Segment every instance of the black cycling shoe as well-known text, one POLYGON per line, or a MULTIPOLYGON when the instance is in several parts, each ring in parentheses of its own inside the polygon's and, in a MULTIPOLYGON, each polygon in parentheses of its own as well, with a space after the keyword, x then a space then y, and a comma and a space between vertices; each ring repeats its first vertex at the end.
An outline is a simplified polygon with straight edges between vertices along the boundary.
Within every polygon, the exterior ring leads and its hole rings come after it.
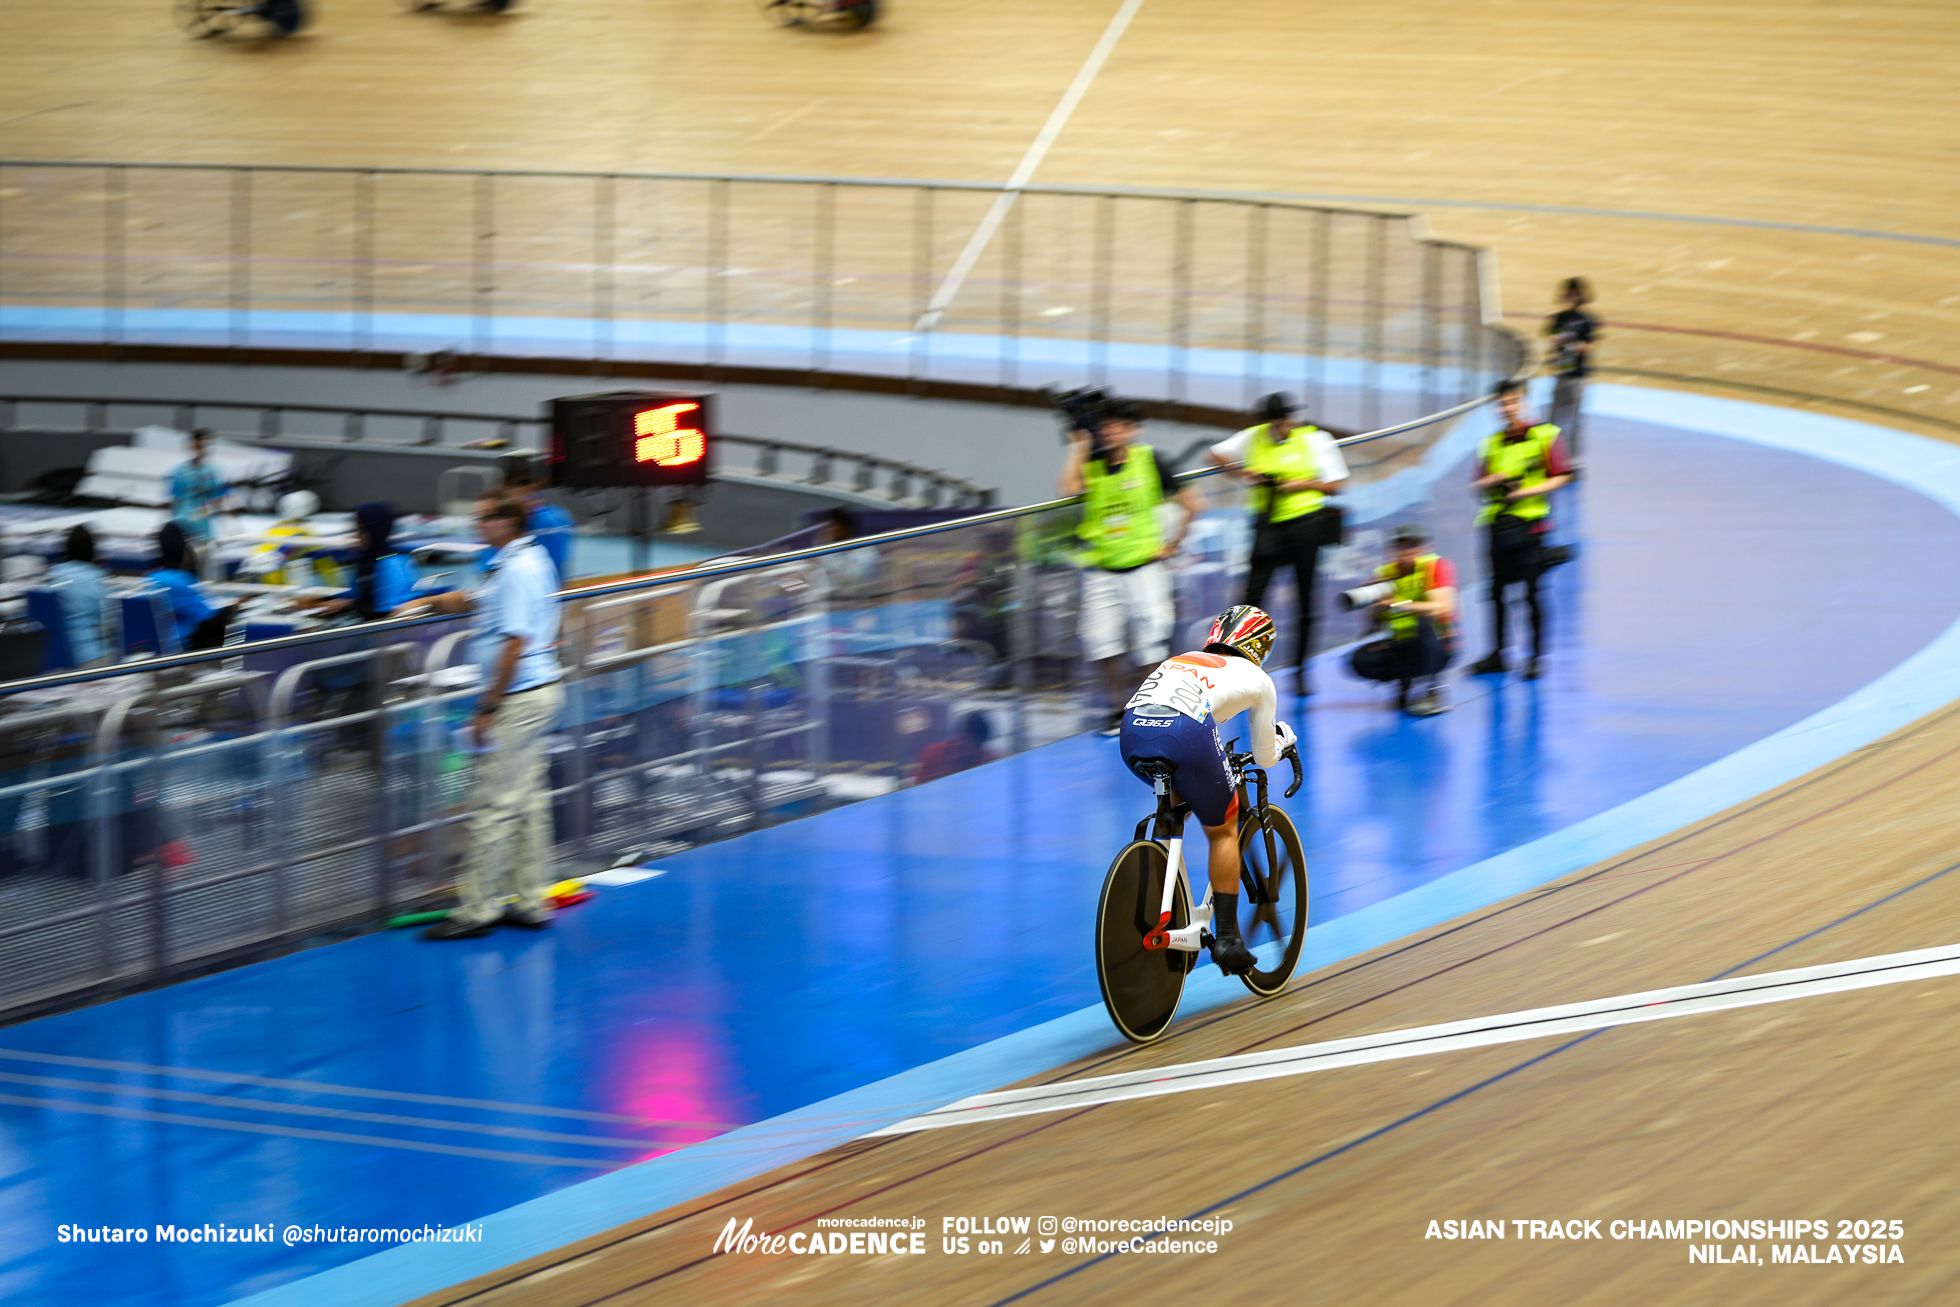
POLYGON ((1223 973, 1229 976, 1242 975, 1257 968, 1257 959, 1241 938, 1236 935, 1226 938, 1213 938, 1209 946, 1212 958, 1223 973))
POLYGON ((1495 651, 1470 666, 1469 673, 1475 675, 1489 675, 1502 674, 1507 671, 1506 661, 1501 651, 1495 651))

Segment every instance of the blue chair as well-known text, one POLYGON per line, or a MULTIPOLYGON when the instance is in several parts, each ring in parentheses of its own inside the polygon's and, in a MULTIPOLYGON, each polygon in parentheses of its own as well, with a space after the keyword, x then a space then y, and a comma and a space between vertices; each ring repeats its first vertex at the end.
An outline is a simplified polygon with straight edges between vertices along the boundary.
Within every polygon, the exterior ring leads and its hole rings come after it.
POLYGON ((47 589, 31 589, 26 594, 29 616, 43 627, 46 634, 42 647, 42 672, 70 669, 76 665, 68 639, 67 625, 58 595, 47 589))
POLYGON ((180 652, 174 617, 168 605, 166 592, 160 589, 143 589, 125 595, 122 600, 123 647, 125 654, 143 654, 167 655, 180 652))

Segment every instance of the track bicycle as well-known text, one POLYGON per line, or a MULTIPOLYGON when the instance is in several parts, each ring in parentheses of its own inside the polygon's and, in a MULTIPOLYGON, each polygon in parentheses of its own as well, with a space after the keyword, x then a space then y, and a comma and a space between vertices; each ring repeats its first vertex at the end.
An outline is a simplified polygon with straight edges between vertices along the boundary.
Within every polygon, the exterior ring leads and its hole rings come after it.
POLYGON ((496 14, 504 12, 513 6, 516 0, 398 0, 399 7, 411 12, 430 12, 439 11, 468 14, 496 14))
POLYGON ((756 0, 758 9, 765 18, 779 26, 805 26, 822 28, 845 29, 868 27, 877 17, 876 0, 756 0))
MULTIPOLYGON (((1151 1043, 1163 1034, 1176 1014, 1187 977, 1210 940, 1214 898, 1207 878, 1202 902, 1193 909, 1182 834, 1190 805, 1171 802, 1175 763, 1146 759, 1136 769, 1151 781, 1158 800, 1155 814, 1139 822, 1132 840, 1114 859, 1102 887, 1095 930, 1097 972, 1105 1004, 1117 1029, 1133 1043, 1151 1043)), ((1266 774, 1250 753, 1228 752, 1240 813, 1240 934, 1261 964, 1239 978, 1260 998, 1275 995, 1285 986, 1299 962, 1308 918, 1307 870, 1297 831, 1283 809, 1269 805, 1266 774)), ((1293 797, 1304 781, 1297 750, 1287 750, 1294 777, 1284 797, 1293 797)))
POLYGON ((247 21, 258 21, 268 26, 275 37, 290 36, 307 22, 307 10, 300 0, 177 0, 175 11, 179 23, 190 36, 200 39, 220 37, 228 34, 247 21))

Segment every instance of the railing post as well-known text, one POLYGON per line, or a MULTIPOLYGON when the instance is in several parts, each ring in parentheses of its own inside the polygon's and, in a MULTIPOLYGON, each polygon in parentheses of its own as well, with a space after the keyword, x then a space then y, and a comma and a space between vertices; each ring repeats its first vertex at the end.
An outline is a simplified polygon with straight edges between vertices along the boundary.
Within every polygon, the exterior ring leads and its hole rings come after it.
POLYGON ((917 187, 915 191, 914 214, 914 276, 915 299, 910 320, 911 348, 908 370, 908 391, 914 395, 925 393, 922 383, 929 368, 929 342, 932 326, 919 326, 927 313, 932 293, 931 273, 933 246, 933 215, 935 187, 917 187))
POLYGON ((1107 383, 1115 229, 1115 196, 1104 194, 1095 200, 1094 271, 1091 292, 1090 337, 1090 379, 1092 385, 1101 386, 1107 383))
POLYGON ((1018 370, 1022 300, 1021 279, 1023 268, 1023 215, 1028 205, 1025 194, 1020 201, 1009 208, 1003 226, 1000 325, 1003 339, 999 364, 999 386, 1003 391, 1018 384, 1018 370))
POLYGON ((127 168, 120 166, 106 168, 104 215, 104 343, 111 346, 121 343, 124 319, 125 298, 127 213, 127 168))
POLYGON ((472 353, 480 358, 490 353, 493 337, 491 316, 494 311, 495 250, 494 209, 494 173, 481 172, 476 175, 474 191, 475 232, 472 316, 472 353))
POLYGON ((1171 345, 1170 374, 1167 380, 1167 394, 1173 406, 1181 406, 1187 397, 1188 359, 1190 340, 1191 256, 1193 220, 1195 201, 1187 198, 1175 202, 1172 279, 1173 285, 1170 331, 1171 345))
POLYGON ((837 183, 825 182, 817 186, 815 196, 811 338, 811 385, 818 385, 822 374, 828 370, 831 355, 835 292, 835 214, 837 183))
POLYGON ((444 418, 440 415, 430 414, 423 420, 420 444, 424 446, 436 446, 441 444, 444 425, 444 418))
POLYGON ((349 443, 355 443, 360 441, 364 438, 365 430, 365 413, 356 411, 347 413, 344 418, 343 427, 343 440, 349 443))
POLYGON ((283 410, 275 406, 268 406, 260 410, 259 427, 259 438, 268 440, 276 438, 282 433, 283 423, 283 410))
POLYGON ((1383 296, 1385 277, 1387 227, 1391 219, 1378 215, 1371 220, 1364 270, 1367 310, 1364 352, 1366 357, 1367 379, 1363 394, 1364 406, 1362 424, 1364 430, 1374 430, 1380 426, 1380 390, 1382 343, 1383 296))
POLYGON ((1258 204, 1248 211, 1246 281, 1244 291, 1246 303, 1245 342, 1245 369, 1242 397, 1244 406, 1249 410, 1257 395, 1265 389, 1263 362, 1267 284, 1268 205, 1258 204))
POLYGON ((595 365, 612 354, 614 297, 614 251, 616 216, 616 176, 607 173, 595 179, 595 193, 593 243, 593 303, 594 325, 593 352, 595 365))
POLYGON ((719 178, 709 183, 708 257, 707 262, 709 320, 706 347, 706 378, 711 381, 720 380, 720 369, 726 354, 729 215, 731 181, 719 178))
POLYGON ((363 169, 354 174, 353 273, 351 289, 352 326, 350 352, 356 365, 362 365, 373 347, 376 173, 363 169))
POLYGON ((234 353, 246 347, 249 339, 249 305, 251 293, 251 271, 252 243, 251 239, 253 170, 249 168, 232 169, 231 216, 229 347, 234 353))
POLYGON ((1423 241, 1419 247, 1422 253, 1422 288, 1423 374, 1421 413, 1426 414, 1437 411, 1436 393, 1440 358, 1441 307, 1440 303, 1441 249, 1431 241, 1423 241))
POLYGON ((1316 210, 1312 225, 1307 312, 1307 346, 1302 390, 1312 395, 1309 404, 1310 411, 1324 415, 1327 342, 1328 286, 1330 266, 1332 214, 1326 210, 1316 210))

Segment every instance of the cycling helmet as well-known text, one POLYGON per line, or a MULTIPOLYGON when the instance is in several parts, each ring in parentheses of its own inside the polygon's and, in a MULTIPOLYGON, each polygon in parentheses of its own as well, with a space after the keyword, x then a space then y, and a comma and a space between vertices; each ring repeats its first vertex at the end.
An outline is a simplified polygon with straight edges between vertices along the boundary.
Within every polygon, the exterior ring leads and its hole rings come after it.
POLYGON ((1221 649, 1240 654, 1260 666, 1274 641, 1277 632, 1273 621, 1262 609, 1248 605, 1238 605, 1227 610, 1216 618, 1209 631, 1205 646, 1205 650, 1221 649))

